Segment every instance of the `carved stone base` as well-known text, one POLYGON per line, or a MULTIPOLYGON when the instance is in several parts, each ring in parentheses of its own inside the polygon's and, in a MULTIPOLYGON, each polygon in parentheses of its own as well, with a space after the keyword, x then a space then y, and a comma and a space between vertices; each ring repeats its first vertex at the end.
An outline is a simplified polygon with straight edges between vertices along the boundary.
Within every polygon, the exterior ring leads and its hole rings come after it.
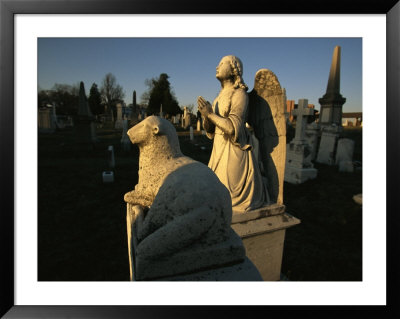
POLYGON ((233 212, 232 227, 241 238, 246 249, 246 255, 252 261, 259 271, 264 281, 275 281, 280 280, 281 265, 282 261, 285 233, 286 229, 291 227, 300 223, 300 220, 292 216, 285 212, 285 205, 274 204, 255 210, 247 212, 233 212))

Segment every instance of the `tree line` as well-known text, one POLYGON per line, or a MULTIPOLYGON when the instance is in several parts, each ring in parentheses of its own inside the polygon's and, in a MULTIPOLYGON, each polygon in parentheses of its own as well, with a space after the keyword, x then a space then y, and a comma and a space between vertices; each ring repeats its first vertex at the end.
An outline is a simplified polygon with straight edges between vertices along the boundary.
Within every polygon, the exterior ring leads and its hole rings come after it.
MULTIPOLYGON (((182 112, 174 93, 168 80, 169 76, 165 73, 161 73, 159 77, 145 80, 147 90, 141 95, 141 106, 147 108, 147 115, 159 114, 161 105, 164 114, 175 115, 182 112)), ((116 77, 111 73, 107 73, 103 79, 100 88, 95 82, 91 86, 87 100, 93 115, 108 114, 115 112, 116 104, 123 101, 125 94, 121 85, 117 82, 116 77)), ((61 115, 77 115, 79 100, 79 83, 72 85, 56 83, 50 90, 43 90, 39 89, 38 96, 38 107, 43 107, 55 103, 57 109, 57 113, 61 115)), ((137 102, 135 97, 133 103, 137 102)))

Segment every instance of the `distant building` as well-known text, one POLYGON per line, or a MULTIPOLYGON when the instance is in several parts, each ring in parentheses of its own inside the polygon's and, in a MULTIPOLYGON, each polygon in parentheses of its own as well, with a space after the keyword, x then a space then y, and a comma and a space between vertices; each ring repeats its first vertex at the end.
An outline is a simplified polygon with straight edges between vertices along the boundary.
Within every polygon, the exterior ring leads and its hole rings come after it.
POLYGON ((287 106, 286 111, 288 120, 291 122, 293 121, 293 117, 292 112, 295 107, 295 101, 293 100, 287 100, 286 105, 287 103, 286 108, 287 106))
POLYGON ((342 125, 345 126, 362 126, 362 112, 348 112, 342 114, 342 125))

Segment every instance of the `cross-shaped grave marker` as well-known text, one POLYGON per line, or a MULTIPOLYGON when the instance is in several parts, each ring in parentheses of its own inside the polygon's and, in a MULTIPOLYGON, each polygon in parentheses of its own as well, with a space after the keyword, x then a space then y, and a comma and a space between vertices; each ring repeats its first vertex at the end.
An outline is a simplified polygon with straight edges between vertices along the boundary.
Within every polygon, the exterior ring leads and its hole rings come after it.
POLYGON ((293 110, 292 112, 293 116, 297 116, 296 121, 296 125, 295 136, 294 141, 303 143, 305 140, 305 130, 307 123, 307 116, 313 115, 314 113, 314 109, 310 108, 308 108, 308 99, 299 99, 298 106, 298 108, 293 110))

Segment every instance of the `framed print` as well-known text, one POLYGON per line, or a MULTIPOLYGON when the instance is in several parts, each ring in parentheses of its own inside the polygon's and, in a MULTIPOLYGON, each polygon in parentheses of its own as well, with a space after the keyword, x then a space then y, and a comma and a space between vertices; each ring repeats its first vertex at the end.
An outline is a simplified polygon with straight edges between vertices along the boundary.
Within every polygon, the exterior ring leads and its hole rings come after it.
MULTIPOLYGON (((400 5, 396 2, 352 1, 345 5, 338 1, 316 3, 312 1, 256 4, 201 3, 142 1, 0 1, 1 27, 0 156, 2 189, 0 193, 1 273, 1 314, 7 318, 30 317, 122 317, 203 316, 258 311, 305 316, 312 312, 344 317, 373 312, 382 317, 390 317, 399 312, 396 302, 397 264, 394 251, 398 239, 394 184, 397 175, 398 150, 397 146, 399 91, 399 25, 400 5), (298 258, 285 259, 277 278, 258 282, 236 282, 229 280, 197 282, 161 282, 163 270, 151 280, 129 282, 129 278, 139 278, 135 259, 118 259, 136 239, 126 242, 126 210, 122 192, 132 190, 139 164, 131 164, 132 151, 124 148, 122 139, 115 150, 120 162, 115 168, 114 149, 106 151, 108 132, 123 128, 123 117, 129 117, 138 100, 140 121, 147 116, 139 105, 148 107, 152 90, 163 80, 172 87, 171 101, 178 100, 194 118, 197 95, 204 94, 206 100, 213 100, 218 89, 214 74, 208 74, 204 87, 201 72, 209 68, 220 72, 219 59, 233 51, 243 60, 237 63, 239 72, 244 67, 248 73, 242 79, 252 91, 255 71, 268 66, 277 75, 287 92, 301 91, 294 96, 288 94, 286 103, 293 99, 293 107, 303 104, 312 109, 303 98, 309 98, 320 111, 307 111, 318 119, 318 124, 335 119, 335 115, 325 111, 323 95, 334 85, 325 73, 312 78, 321 86, 315 96, 305 90, 308 73, 318 73, 320 46, 323 42, 330 59, 325 67, 333 79, 336 65, 340 65, 340 46, 354 53, 351 59, 342 58, 342 89, 348 106, 358 103, 363 108, 340 112, 340 127, 344 113, 355 118, 354 126, 363 122, 353 170, 359 167, 356 179, 363 196, 362 210, 357 205, 357 233, 352 236, 345 234, 346 224, 351 223, 350 211, 335 217, 331 231, 321 229, 320 233, 340 244, 325 246, 309 233, 309 241, 315 241, 312 246, 290 244, 305 238, 286 234, 285 245, 298 258), (95 116, 98 121, 83 134, 105 141, 101 147, 71 147, 74 136, 67 128, 81 121, 79 110, 72 116, 69 110, 86 101, 91 105, 96 94, 105 96, 107 77, 118 89, 120 82, 127 90, 114 99, 121 102, 108 105, 104 97, 95 116), (53 120, 67 132, 65 140, 56 140, 51 132, 53 120), (120 182, 107 183, 109 168, 114 167, 112 179, 120 182), (104 198, 101 209, 92 200, 97 196, 104 198), (83 155, 83 149, 92 153, 93 161, 88 161, 83 155), (106 211, 120 214, 112 222, 106 211), (356 258, 346 250, 360 249, 356 258), (267 63, 280 55, 280 64, 267 63), (140 82, 124 82, 136 76, 140 82), (108 131, 108 115, 113 123, 108 131), (115 197, 122 196, 117 208, 115 197), (130 64, 134 58, 141 63, 130 64)), ((179 136, 187 136, 187 143, 181 146, 183 153, 207 164, 213 145, 190 142, 193 134, 180 127, 175 125, 179 136), (202 152, 201 159, 194 157, 195 150, 202 152)), ((313 207, 309 199, 326 196, 314 186, 312 196, 300 192, 298 187, 288 187, 300 206, 313 207)), ((310 215, 301 215, 301 228, 306 229, 322 204, 310 215)), ((329 189, 349 187, 334 174, 329 189)), ((149 114, 167 114, 172 106, 163 100, 161 108, 149 114)), ((336 205, 342 198, 331 194, 324 205, 336 205)), ((196 121, 202 123, 207 113, 199 106, 196 121)), ((199 128, 194 135, 207 140, 199 128)), ((293 139, 298 133, 299 122, 292 131, 293 139)), ((213 112, 223 106, 215 102, 213 112)))

